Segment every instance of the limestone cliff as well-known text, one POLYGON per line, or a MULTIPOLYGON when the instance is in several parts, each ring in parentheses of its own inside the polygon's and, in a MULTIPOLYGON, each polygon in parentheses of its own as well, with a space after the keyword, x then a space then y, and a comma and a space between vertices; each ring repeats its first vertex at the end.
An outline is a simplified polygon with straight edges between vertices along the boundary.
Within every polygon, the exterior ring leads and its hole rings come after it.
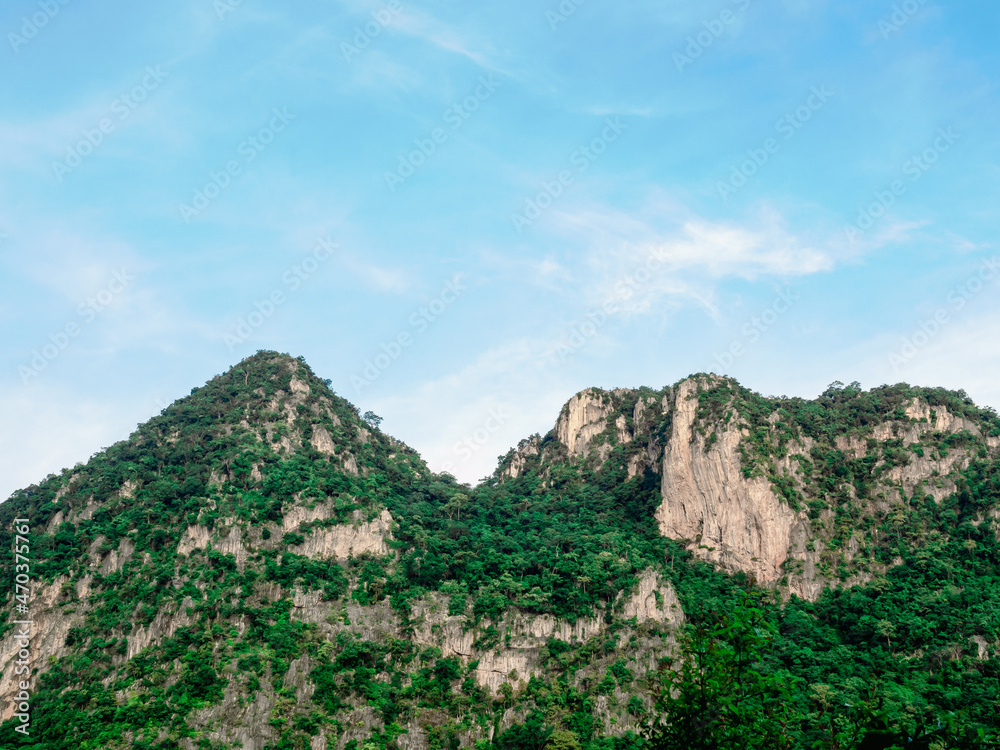
POLYGON ((830 449, 841 452, 843 461, 867 462, 866 495, 860 498, 853 484, 837 490, 863 514, 884 517, 919 491, 939 502, 958 490, 958 478, 976 454, 998 455, 1000 435, 985 435, 975 420, 951 413, 946 406, 932 406, 925 397, 913 396, 892 414, 866 427, 846 429, 825 446, 789 423, 787 408, 777 401, 752 426, 740 409, 749 408, 731 395, 718 402, 718 413, 708 417, 704 404, 735 388, 732 381, 716 376, 695 376, 661 392, 584 390, 567 402, 549 436, 525 442, 505 458, 497 475, 501 481, 514 479, 531 466, 544 477, 557 462, 580 462, 598 470, 625 469, 624 480, 630 480, 649 470, 658 475, 660 498, 654 517, 663 536, 686 541, 692 553, 730 572, 743 571, 762 583, 781 586, 784 592, 815 600, 826 584, 862 582, 884 572, 886 566, 870 559, 871 541, 851 532, 834 550, 825 549, 835 537, 836 501, 831 501, 818 486, 815 458, 830 449), (943 441, 951 444, 945 449, 935 447, 943 441), (748 458, 760 465, 748 466, 748 458))
POLYGON ((742 433, 734 429, 724 430, 710 449, 706 450, 705 437, 695 434, 695 417, 698 404, 699 382, 688 380, 681 384, 676 395, 672 434, 664 453, 662 475, 662 502, 656 515, 661 533, 672 538, 694 540, 700 555, 730 570, 745 570, 762 582, 772 583, 780 577, 782 565, 787 557, 793 527, 804 520, 776 496, 766 477, 745 478, 742 471, 739 449, 742 433))

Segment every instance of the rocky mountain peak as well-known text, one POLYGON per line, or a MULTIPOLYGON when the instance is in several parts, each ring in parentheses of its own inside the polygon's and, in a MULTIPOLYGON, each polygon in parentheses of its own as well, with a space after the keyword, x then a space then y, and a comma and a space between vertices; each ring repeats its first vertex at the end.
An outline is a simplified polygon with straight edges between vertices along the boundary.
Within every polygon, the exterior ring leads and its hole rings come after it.
POLYGON ((831 581, 830 570, 849 571, 840 579, 858 583, 885 573, 888 564, 875 560, 860 528, 846 529, 839 521, 848 505, 852 515, 876 521, 924 494, 939 503, 958 489, 961 475, 978 456, 996 457, 1000 451, 1000 423, 993 412, 976 408, 964 393, 897 385, 866 391, 836 383, 816 400, 761 397, 729 378, 698 373, 664 389, 584 389, 564 404, 552 432, 523 442, 502 461, 497 476, 503 482, 531 473, 548 482, 556 466, 575 466, 629 483, 647 474, 655 477, 659 494, 655 516, 662 536, 685 540, 693 554, 732 572, 743 572, 762 583, 780 587, 786 593, 814 600, 831 581))
MULTIPOLYGON (((944 658, 963 659, 971 681, 997 645, 998 625, 980 616, 995 610, 1000 419, 959 392, 897 385, 871 389, 835 384, 816 399, 764 397, 727 378, 697 374, 666 388, 585 389, 567 401, 548 434, 529 436, 503 458, 491 481, 472 488, 428 471, 418 454, 382 432, 295 357, 261 351, 212 380, 89 461, 19 492, 0 508, 0 543, 14 547, 14 529, 31 537, 33 640, 27 662, 37 694, 33 732, 62 741, 69 726, 91 746, 184 748, 227 747, 399 748, 522 746, 531 727, 575 704, 573 724, 604 748, 635 747, 638 719, 653 703, 642 685, 675 648, 678 628, 730 611, 749 590, 789 612, 786 623, 827 622, 822 637, 796 653, 807 676, 842 652, 853 665, 879 653, 903 675, 918 667, 933 680, 944 658), (884 606, 897 607, 898 625, 889 621, 884 606), (849 597, 821 593, 855 586, 849 597)), ((23 652, 15 625, 14 559, 0 560, 8 591, 0 627, 0 696, 17 693, 14 665, 23 652)), ((799 649, 801 630, 782 636, 782 649, 799 649)), ((10 700, 0 708, 0 724, 15 715, 10 700)))

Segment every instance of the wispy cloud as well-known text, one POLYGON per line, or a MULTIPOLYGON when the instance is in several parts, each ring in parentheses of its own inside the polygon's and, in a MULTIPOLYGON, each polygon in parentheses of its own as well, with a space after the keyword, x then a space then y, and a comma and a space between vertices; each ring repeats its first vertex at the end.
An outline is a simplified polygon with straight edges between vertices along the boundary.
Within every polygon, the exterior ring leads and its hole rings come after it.
POLYGON ((578 267, 576 285, 593 305, 608 300, 619 301, 622 311, 639 313, 679 306, 686 301, 695 303, 715 315, 715 286, 729 279, 785 279, 827 272, 835 267, 838 257, 833 244, 836 237, 827 237, 825 242, 804 238, 790 230, 779 213, 764 208, 751 224, 711 220, 682 211, 676 204, 662 203, 660 216, 655 208, 631 213, 604 206, 553 215, 553 230, 573 237, 588 250, 583 263, 578 267))
POLYGON ((541 368, 540 364, 549 342, 533 338, 518 338, 495 346, 473 357, 455 371, 435 379, 415 384, 406 391, 372 401, 372 409, 388 417, 383 428, 417 448, 435 471, 447 470, 463 481, 476 482, 496 469, 497 459, 522 438, 535 432, 545 433, 552 427, 560 408, 577 386, 541 368))

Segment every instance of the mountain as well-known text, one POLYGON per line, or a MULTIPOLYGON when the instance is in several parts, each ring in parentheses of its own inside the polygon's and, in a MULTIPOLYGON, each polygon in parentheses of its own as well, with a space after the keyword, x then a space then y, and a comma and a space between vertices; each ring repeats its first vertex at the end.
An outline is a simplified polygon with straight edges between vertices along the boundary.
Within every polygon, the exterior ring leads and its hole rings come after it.
MULTIPOLYGON (((616 472, 622 482, 650 472, 658 484, 661 501, 654 514, 662 536, 690 540, 693 554, 731 572, 742 571, 784 592, 814 601, 829 584, 866 582, 884 574, 893 563, 878 537, 878 524, 931 497, 936 506, 968 485, 964 473, 979 460, 994 460, 1000 452, 1000 422, 993 411, 977 409, 965 394, 903 386, 885 387, 869 393, 835 383, 819 401, 762 398, 728 379, 702 374, 663 391, 587 389, 565 404, 553 431, 544 441, 537 435, 501 460, 500 479, 532 471, 548 476, 554 465, 576 464, 600 472, 616 472)), ((996 518, 993 508, 983 512, 996 518)))
POLYGON ((691 632, 725 620, 752 591, 776 633, 756 667, 793 687, 796 747, 810 747, 843 704, 877 706, 894 728, 958 713, 970 726, 996 730, 1000 704, 1000 419, 959 392, 897 385, 868 390, 836 383, 816 400, 762 397, 728 378, 698 374, 664 389, 587 389, 568 400, 548 435, 525 438, 478 488, 432 472, 414 450, 377 429, 380 420, 338 397, 300 358, 261 351, 172 405, 121 442, 0 504, 0 536, 9 549, 29 547, 28 594, 16 586, 21 559, 0 560, 6 588, 0 633, 0 747, 76 748, 453 748, 634 747, 660 704, 657 688, 667 661, 687 652, 691 632), (25 619, 32 620, 29 653, 22 652, 25 619))

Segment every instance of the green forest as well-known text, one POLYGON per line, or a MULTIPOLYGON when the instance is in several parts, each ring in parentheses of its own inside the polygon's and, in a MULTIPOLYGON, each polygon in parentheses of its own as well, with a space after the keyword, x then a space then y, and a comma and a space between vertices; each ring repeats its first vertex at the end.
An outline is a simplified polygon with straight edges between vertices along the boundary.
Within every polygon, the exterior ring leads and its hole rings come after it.
MULTIPOLYGON (((497 472, 474 487, 430 471, 416 452, 379 429, 379 420, 338 396, 299 359, 261 351, 164 410, 123 441, 16 494, 0 506, 0 540, 13 550, 16 518, 30 519, 33 589, 54 591, 48 621, 69 623, 65 637, 34 679, 29 736, 16 732, 16 717, 0 724, 0 748, 177 750, 234 747, 212 737, 226 724, 245 722, 275 750, 338 747, 354 750, 400 749, 418 726, 426 747, 513 750, 617 750, 625 748, 1000 748, 1000 459, 991 439, 1000 436, 1000 419, 959 392, 897 385, 871 389, 836 382, 816 400, 761 396, 730 380, 702 376, 696 424, 706 452, 726 429, 740 429, 743 475, 767 478, 784 503, 813 522, 827 586, 814 602, 717 567, 695 555, 696 543, 661 536, 654 514, 662 501, 660 476, 650 465, 629 478, 629 463, 651 440, 662 446, 670 437, 671 415, 637 426, 637 400, 670 398, 677 387, 629 391, 608 403, 649 440, 620 445, 609 428, 603 454, 571 458, 553 433, 537 436, 516 477, 507 471, 518 449, 500 457, 497 472), (494 694, 476 680, 477 661, 419 642, 427 601, 444 602, 441 618, 458 618, 476 653, 512 647, 511 617, 597 622, 601 633, 585 639, 546 638, 537 650, 538 669, 506 678, 494 694), (304 543, 324 530, 373 522, 384 509, 394 519, 386 553, 335 559, 302 553, 304 543), (943 457, 964 450, 951 493, 938 499, 924 485, 898 501, 883 496, 890 472, 917 457, 943 457), (674 589, 684 615, 680 625, 624 617, 623 602, 650 569, 674 589), (920 442, 873 438, 876 426, 903 421, 914 398, 976 427, 941 433, 929 422, 920 442), (366 639, 356 621, 367 612, 397 622, 390 636, 366 639), (330 508, 329 514, 284 531, 292 505, 330 508), (218 548, 223 530, 237 528, 246 542, 246 561, 218 548), (805 480, 794 479, 777 467, 807 437, 813 449, 795 458, 805 480), (214 542, 183 554, 179 550, 190 527, 204 528, 214 542), (869 450, 859 459, 837 445, 840 437, 857 437, 869 450), (315 622, 303 615, 302 595, 322 603, 325 615, 315 622), (129 638, 158 628, 162 635, 131 655, 129 638), (321 430, 332 438, 337 454, 317 450, 313 438, 321 430), (846 555, 851 539, 860 539, 865 555, 846 555), (183 620, 167 628, 162 612, 183 620), (344 468, 349 451, 357 471, 344 468)), ((0 636, 14 630, 14 555, 0 559, 5 590, 0 636)))

